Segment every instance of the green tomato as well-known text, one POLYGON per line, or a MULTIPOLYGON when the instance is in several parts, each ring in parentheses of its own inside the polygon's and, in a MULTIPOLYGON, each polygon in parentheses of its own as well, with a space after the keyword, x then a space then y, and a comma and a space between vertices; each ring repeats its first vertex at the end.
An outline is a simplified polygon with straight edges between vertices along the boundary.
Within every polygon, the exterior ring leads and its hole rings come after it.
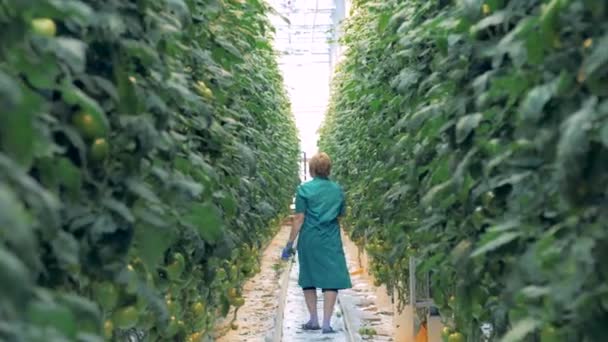
POLYGON ((205 311, 205 306, 203 302, 201 301, 200 301, 193 304, 191 309, 195 316, 201 316, 205 311))
POLYGON ((540 342, 559 342, 557 331, 555 327, 551 325, 545 325, 541 331, 540 342))
POLYGON ((230 276, 233 280, 237 278, 239 271, 238 272, 238 267, 236 265, 232 265, 230 269, 230 276))
POLYGON ((492 203, 495 197, 495 195, 493 191, 488 191, 484 193, 482 197, 482 202, 485 207, 489 207, 492 203))
POLYGON ((107 340, 110 340, 112 338, 114 329, 114 325, 112 321, 110 320, 106 320, 104 323, 104 336, 105 336, 107 340))
POLYGON ((245 302, 244 298, 240 297, 238 297, 233 300, 233 302, 234 306, 239 307, 243 306, 245 302))
POLYGON ((176 301, 169 299, 167 299, 166 302, 167 307, 169 311, 172 315, 176 315, 180 313, 181 312, 181 308, 180 304, 176 301))
POLYGON ((175 253, 174 252, 173 257, 174 262, 178 264, 182 269, 185 268, 185 264, 186 264, 184 256, 180 253, 175 253))
POLYGON ((172 316, 166 330, 165 331, 165 336, 168 337, 172 337, 177 334, 180 328, 180 326, 177 319, 173 316, 172 316))
POLYGON ((221 268, 219 269, 218 269, 216 274, 216 278, 221 281, 226 279, 227 277, 226 271, 222 268, 221 268))
POLYGON ((39 18, 31 20, 31 26, 34 32, 39 35, 49 37, 53 37, 56 35, 57 29, 55 22, 49 18, 39 18))
POLYGON ((203 81, 198 81, 195 85, 195 89, 198 91, 199 95, 203 96, 204 98, 211 99, 213 98, 213 92, 207 86, 203 81))
POLYGON ((472 220, 476 227, 477 226, 478 227, 482 225, 485 219, 484 211, 482 207, 477 207, 474 211, 472 215, 472 220))
POLYGON ((181 275, 183 270, 181 266, 176 262, 173 262, 173 263, 167 266, 166 269, 169 279, 173 280, 177 280, 179 279, 181 275))
POLYGON ((109 145, 106 139, 102 138, 97 138, 95 140, 91 146, 90 151, 90 155, 92 160, 95 161, 101 161, 107 158, 107 157, 109 153, 109 145))
POLYGON ((77 128, 80 133, 84 138, 92 140, 104 137, 106 134, 107 128, 103 122, 102 118, 92 114, 84 112, 79 112, 73 116, 72 120, 72 124, 77 128))
POLYGON ((459 332, 455 332, 451 334, 450 334, 448 338, 448 342, 464 342, 465 340, 464 335, 459 332))
POLYGON ((128 278, 127 289, 126 289, 128 293, 133 294, 137 292, 138 278, 138 276, 135 270, 131 264, 127 265, 128 278))
POLYGON ((456 304, 456 300, 455 295, 454 297, 453 295, 449 297, 448 301, 448 305, 452 308, 454 308, 456 304))
POLYGON ((515 148, 518 150, 530 150, 534 148, 534 144, 530 140, 521 138, 522 139, 518 139, 515 143, 515 148))
POLYGON ((492 139, 490 140, 489 140, 486 146, 486 152, 488 152, 490 154, 494 155, 498 153, 500 149, 500 140, 498 139, 492 139))
POLYGON ((113 314, 112 319, 114 325, 122 329, 128 329, 133 327, 137 324, 139 316, 139 312, 135 306, 128 306, 118 310, 113 314))
POLYGON ((106 282, 102 283, 97 283, 93 285, 93 294, 97 303, 99 303, 103 309, 108 311, 113 309, 116 305, 118 301, 119 294, 116 288, 113 284, 106 282))

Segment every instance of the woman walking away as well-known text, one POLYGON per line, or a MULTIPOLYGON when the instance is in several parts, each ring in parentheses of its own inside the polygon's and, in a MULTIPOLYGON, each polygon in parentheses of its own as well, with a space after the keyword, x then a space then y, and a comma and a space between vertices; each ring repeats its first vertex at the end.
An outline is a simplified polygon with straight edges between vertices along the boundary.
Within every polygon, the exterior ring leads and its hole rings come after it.
POLYGON ((344 195, 339 185, 329 179, 331 165, 331 161, 328 155, 324 153, 316 154, 310 161, 309 168, 313 180, 300 185, 296 194, 295 217, 287 246, 283 249, 282 258, 288 259, 292 251, 293 244, 299 232, 297 249, 299 265, 299 284, 303 290, 308 310, 310 314, 310 320, 301 327, 305 330, 318 330, 322 328, 322 333, 334 333, 330 323, 339 290, 352 287, 347 267, 340 234, 339 218, 345 213, 345 202, 344 195), (319 326, 317 311, 317 288, 321 288, 324 296, 324 314, 322 327, 319 326))

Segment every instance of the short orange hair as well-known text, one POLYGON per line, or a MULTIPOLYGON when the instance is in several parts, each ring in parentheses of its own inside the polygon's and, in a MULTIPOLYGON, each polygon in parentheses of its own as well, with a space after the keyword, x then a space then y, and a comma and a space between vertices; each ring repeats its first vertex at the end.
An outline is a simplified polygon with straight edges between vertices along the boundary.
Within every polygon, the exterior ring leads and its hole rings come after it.
POLYGON ((315 155, 310 159, 309 164, 309 168, 310 174, 314 177, 321 177, 325 178, 329 177, 331 169, 331 160, 329 156, 325 153, 322 152, 315 155))

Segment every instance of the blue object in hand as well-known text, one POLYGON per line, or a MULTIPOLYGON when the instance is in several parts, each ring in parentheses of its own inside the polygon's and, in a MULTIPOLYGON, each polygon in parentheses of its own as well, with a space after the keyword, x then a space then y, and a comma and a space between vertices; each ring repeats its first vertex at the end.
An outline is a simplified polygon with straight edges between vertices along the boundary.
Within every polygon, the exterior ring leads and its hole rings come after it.
POLYGON ((281 255, 281 259, 286 260, 288 260, 291 255, 292 255, 293 251, 293 242, 288 242, 286 246, 283 250, 281 255))

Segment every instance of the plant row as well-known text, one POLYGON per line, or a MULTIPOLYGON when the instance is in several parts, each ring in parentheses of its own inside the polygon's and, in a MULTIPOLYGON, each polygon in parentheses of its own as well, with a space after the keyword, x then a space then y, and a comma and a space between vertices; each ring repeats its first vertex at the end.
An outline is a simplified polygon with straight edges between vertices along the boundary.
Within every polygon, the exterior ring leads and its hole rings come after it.
POLYGON ((0 274, 0 339, 10 341, 89 341, 120 340, 137 335, 145 341, 199 341, 212 338, 215 322, 233 306, 242 306, 241 286, 246 278, 259 271, 259 252, 286 213, 298 176, 298 140, 290 107, 270 42, 272 29, 267 17, 270 10, 263 1, 123 0, 22 0, 0 2, 0 22, 3 31, 0 52, 0 274))
POLYGON ((608 182, 608 3, 590 0, 485 0, 457 1, 397 0, 375 1, 357 0, 345 25, 345 57, 334 76, 331 104, 321 134, 320 147, 335 159, 334 175, 348 193, 350 205, 348 221, 351 236, 373 256, 372 269, 379 283, 385 283, 404 304, 407 299, 409 257, 416 257, 417 280, 430 273, 432 296, 446 322, 445 337, 451 341, 479 341, 483 322, 492 323, 494 337, 509 341, 599 341, 605 337, 608 314, 607 222, 608 182))

